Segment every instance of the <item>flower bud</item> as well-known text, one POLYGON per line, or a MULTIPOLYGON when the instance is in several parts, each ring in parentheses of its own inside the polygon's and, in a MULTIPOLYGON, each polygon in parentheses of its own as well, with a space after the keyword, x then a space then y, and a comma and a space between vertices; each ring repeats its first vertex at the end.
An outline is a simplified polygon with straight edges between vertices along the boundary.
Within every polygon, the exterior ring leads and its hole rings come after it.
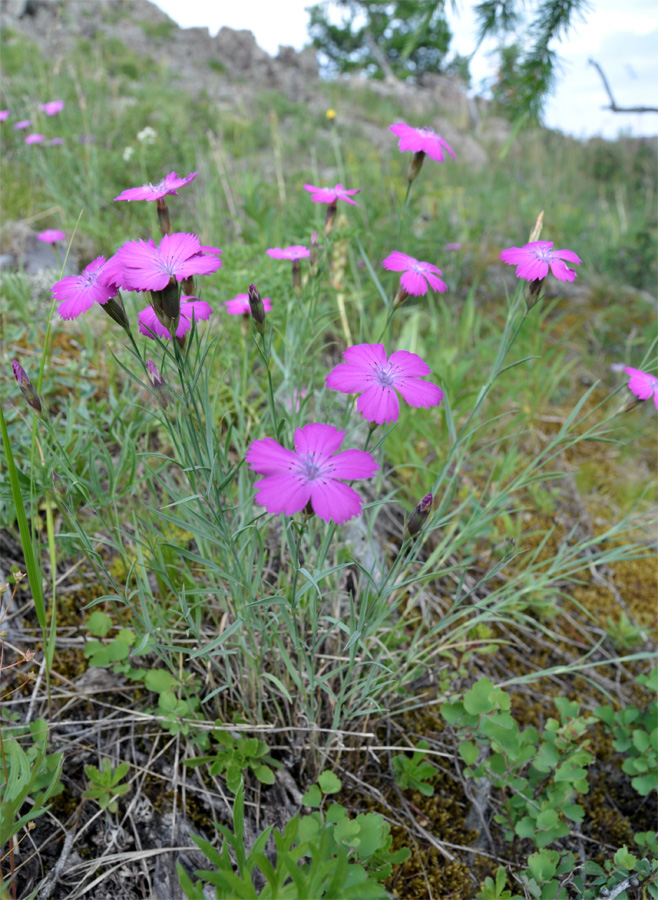
POLYGON ((118 291, 116 298, 110 298, 101 306, 108 316, 127 331, 130 331, 130 327, 129 322, 121 296, 118 291))
POLYGON ((12 360, 12 366, 13 372, 20 389, 28 405, 38 413, 42 413, 43 410, 40 398, 22 366, 16 360, 12 360))
POLYGON ((310 245, 310 257, 309 261, 310 267, 314 275, 316 273, 319 255, 319 238, 316 230, 314 230, 311 236, 310 245))
POLYGON ((155 397, 159 405, 164 409, 174 401, 163 378, 156 365, 150 360, 146 360, 146 366, 153 389, 155 397))
POLYGON ((409 295, 402 285, 400 285, 396 294, 393 301, 393 307, 396 308, 400 306, 406 299, 409 295))
POLYGON ((63 480, 53 468, 51 475, 53 491, 60 500, 66 499, 67 494, 65 484, 63 480))
POLYGON ((430 514, 433 500, 432 494, 428 493, 418 503, 409 517, 405 526, 404 535, 405 539, 413 537, 418 534, 424 525, 430 514))
POLYGON ((265 332, 264 326, 266 317, 263 301, 260 294, 255 285, 251 284, 248 291, 248 296, 252 319, 256 328, 262 336, 265 332))

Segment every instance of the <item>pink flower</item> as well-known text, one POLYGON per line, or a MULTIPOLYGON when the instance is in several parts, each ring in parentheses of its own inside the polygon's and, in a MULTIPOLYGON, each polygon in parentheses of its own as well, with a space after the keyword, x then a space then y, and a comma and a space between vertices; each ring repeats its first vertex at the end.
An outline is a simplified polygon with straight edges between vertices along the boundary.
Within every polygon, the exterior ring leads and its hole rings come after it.
POLYGON ((653 394, 655 404, 658 409, 658 376, 629 367, 625 367, 624 370, 630 377, 628 387, 639 399, 644 400, 648 399, 653 394))
MULTIPOLYGON (((223 302, 227 312, 232 315, 251 315, 251 310, 249 299, 248 293, 239 293, 235 298, 223 302)), ((272 307, 272 302, 270 298, 264 297, 262 301, 265 312, 270 312, 272 307)))
POLYGON ((443 397, 442 391, 433 383, 422 381, 422 377, 431 373, 431 369, 417 354, 407 351, 395 351, 388 359, 383 344, 361 344, 347 348, 343 354, 345 362, 337 365, 326 377, 326 383, 329 389, 347 393, 361 393, 357 403, 357 409, 367 421, 379 424, 397 421, 399 414, 399 403, 396 391, 412 406, 429 408, 440 404, 443 397))
POLYGON ((517 266, 516 277, 525 279, 530 282, 543 280, 548 273, 549 267, 553 275, 560 280, 573 282, 578 275, 575 271, 567 267, 563 259, 579 265, 582 261, 575 253, 567 249, 557 250, 552 250, 553 243, 549 241, 533 241, 520 248, 514 247, 505 250, 500 253, 500 259, 507 264, 517 266))
POLYGON ((2 121, 6 120, 9 116, 10 112, 8 109, 3 109, 5 110, 0 110, 0 121, 2 121))
POLYGON ((175 233, 171 235, 164 235, 158 247, 152 239, 129 241, 122 245, 107 263, 104 275, 111 283, 121 286, 128 290, 140 291, 149 290, 161 291, 167 286, 172 278, 181 281, 194 275, 212 274, 221 268, 222 262, 213 252, 222 252, 201 245, 199 239, 196 235, 185 233, 175 233))
POLYGON ((296 429, 294 438, 295 452, 284 448, 273 438, 252 441, 245 458, 251 469, 266 477, 256 483, 256 502, 273 514, 283 513, 289 515, 302 511, 310 501, 313 510, 321 519, 342 524, 360 513, 363 501, 354 490, 338 479, 349 480, 372 477, 379 467, 370 453, 354 449, 338 452, 345 434, 333 426, 319 423, 311 423, 296 429))
POLYGON ((37 235, 37 239, 46 243, 54 244, 66 240, 66 236, 63 231, 56 229, 47 229, 37 235))
POLYGON ((334 188, 321 188, 315 187, 309 184, 304 185, 304 189, 308 191, 312 194, 312 201, 318 203, 325 203, 335 205, 340 198, 351 205, 360 205, 353 200, 352 201, 351 196, 359 193, 361 189, 346 190, 341 183, 337 183, 334 188))
POLYGON ((13 127, 18 130, 24 129, 30 127, 32 122, 29 118, 25 120, 20 120, 19 122, 15 123, 13 127))
POLYGON ((28 145, 40 143, 45 140, 45 135, 37 133, 32 133, 34 134, 28 135, 25 139, 25 143, 28 145))
POLYGON ((58 114, 64 107, 64 101, 60 100, 55 100, 42 104, 39 108, 49 116, 53 116, 58 114))
MULTIPOLYGON (((193 317, 196 321, 209 319, 212 309, 208 303, 193 297, 182 295, 180 299, 180 317, 176 332, 176 337, 181 338, 191 329, 193 317)), ((154 333, 164 339, 171 339, 171 334, 160 322, 152 305, 138 312, 139 332, 153 339, 154 333)))
POLYGON ((426 294, 429 287, 440 293, 447 291, 447 285, 437 276, 442 274, 441 270, 432 264, 418 260, 401 252, 395 251, 388 256, 381 264, 389 271, 404 272, 399 282, 407 294, 417 296, 426 294))
POLYGON ((56 138, 53 138, 48 142, 49 146, 55 146, 62 145, 63 143, 63 138, 59 137, 54 137, 56 138))
POLYGON ((155 185, 151 184, 125 190, 120 195, 115 198, 115 201, 127 200, 125 201, 142 200, 152 201, 164 198, 166 195, 178 193, 178 189, 192 182, 196 177, 199 172, 196 171, 185 177, 178 177, 174 170, 161 181, 155 185))
POLYGON ((431 158, 439 162, 444 162, 444 148, 455 160, 455 155, 452 149, 445 140, 429 128, 415 128, 401 122, 389 126, 389 130, 399 138, 399 148, 401 152, 409 151, 425 153, 431 158))
POLYGON ((116 285, 103 283, 99 280, 99 276, 106 262, 105 257, 99 256, 86 267, 79 276, 67 276, 56 283, 52 288, 52 292, 56 300, 61 301, 57 311, 63 319, 72 319, 77 317, 88 310, 96 303, 103 305, 116 295, 118 291, 116 285))
POLYGON ((462 249, 462 243, 448 243, 444 244, 444 249, 447 251, 458 251, 462 249))
POLYGON ((272 259, 283 259, 291 261, 299 260, 310 256, 310 250, 302 245, 293 245, 286 248, 271 248, 266 250, 266 252, 272 259))

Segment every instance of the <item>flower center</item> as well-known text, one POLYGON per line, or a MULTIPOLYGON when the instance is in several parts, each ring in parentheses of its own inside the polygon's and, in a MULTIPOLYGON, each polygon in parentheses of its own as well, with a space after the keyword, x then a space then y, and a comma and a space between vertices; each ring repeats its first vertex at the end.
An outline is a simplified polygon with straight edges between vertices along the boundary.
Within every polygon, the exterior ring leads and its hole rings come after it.
POLYGON ((301 456, 299 471, 303 478, 307 481, 313 481, 317 479, 321 472, 321 466, 314 461, 314 455, 312 453, 301 456))
POLYGON ((383 366, 375 366, 375 377, 378 383, 383 387, 393 387, 395 380, 395 368, 388 363, 383 366))
POLYGON ((534 253, 536 258, 548 263, 553 258, 553 254, 552 249, 545 247, 539 247, 534 249, 534 253))

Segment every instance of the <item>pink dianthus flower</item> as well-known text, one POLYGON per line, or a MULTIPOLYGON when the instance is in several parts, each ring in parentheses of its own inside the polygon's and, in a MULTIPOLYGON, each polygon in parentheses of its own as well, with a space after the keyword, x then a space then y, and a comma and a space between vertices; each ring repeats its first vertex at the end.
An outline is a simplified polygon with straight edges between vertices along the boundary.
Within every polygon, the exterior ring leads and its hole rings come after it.
POLYGON ((275 439, 267 438, 252 442, 245 457, 251 469, 266 477, 256 483, 256 502, 273 514, 283 513, 289 516, 301 511, 310 503, 313 510, 322 520, 342 524, 361 512, 363 502, 358 493, 339 479, 351 480, 372 477, 379 467, 370 453, 354 449, 338 452, 344 438, 344 432, 328 424, 310 423, 294 431, 294 451, 284 448, 275 439))
POLYGON ((427 154, 431 158, 442 163, 445 159, 444 150, 448 152, 454 160, 455 156, 454 152, 447 142, 439 135, 427 127, 415 128, 400 121, 388 127, 399 139, 399 150, 403 152, 410 151, 427 154))
POLYGON ((209 248, 201 245, 199 239, 196 235, 185 233, 176 233, 163 236, 158 246, 152 239, 129 241, 122 245, 107 263, 104 275, 109 281, 128 290, 141 291, 147 290, 162 291, 174 277, 179 282, 194 275, 214 274, 222 265, 222 261, 213 253, 220 253, 216 248, 209 248))
POLYGON ((25 144, 29 145, 43 142, 45 139, 45 135, 38 133, 34 133, 29 135, 25 138, 25 144))
POLYGON ((21 130, 30 127, 33 120, 27 119, 25 120, 20 120, 14 124, 13 128, 17 130, 21 130))
POLYGON ((43 242, 53 244, 66 240, 66 236, 63 231, 56 229, 47 229, 37 235, 37 239, 43 242))
POLYGON ((56 300, 61 301, 57 311, 63 319, 74 319, 92 307, 94 303, 105 304, 118 293, 117 285, 104 283, 98 278, 106 262, 105 257, 99 256, 86 267, 79 276, 67 276, 56 283, 52 288, 52 292, 56 300))
POLYGON ((286 248, 271 248, 266 250, 267 255, 274 259, 283 259, 291 261, 299 260, 310 256, 310 250, 302 245, 293 245, 286 248))
POLYGON ((54 101, 50 101, 39 106, 39 108, 49 116, 53 116, 58 114, 64 107, 64 101, 60 100, 56 100, 54 101))
POLYGON ((326 203, 334 206, 340 198, 351 205, 360 205, 350 197, 359 193, 362 189, 345 189, 342 184, 338 183, 334 188, 325 187, 321 188, 313 186, 309 184, 304 185, 304 189, 308 191, 312 194, 311 201, 318 203, 326 203))
MULTIPOLYGON (((176 338, 182 338, 191 329, 193 317, 196 321, 209 319, 212 309, 207 302, 183 294, 180 299, 180 316, 176 332, 176 338)), ((152 306, 149 306, 139 312, 138 317, 138 326, 141 333, 153 339, 154 334, 164 339, 172 339, 169 331, 159 320, 152 306)))
POLYGON ((554 276, 560 280, 573 282, 577 276, 576 272, 568 267, 563 260, 579 265, 582 261, 575 253, 567 249, 553 250, 553 242, 547 241, 533 241, 521 247, 508 248, 500 253, 500 259, 507 264, 517 266, 516 273, 516 278, 523 278, 530 282, 541 281, 547 276, 549 268, 554 276))
POLYGON ((647 400, 653 395, 655 405, 658 410, 658 376, 630 367, 625 367, 624 371, 630 376, 629 380, 628 387, 640 400, 647 400))
POLYGON ((0 121, 4 121, 5 120, 9 117, 10 113, 11 112, 7 109, 3 109, 5 110, 0 110, 0 121))
POLYGON ((167 175, 163 180, 156 184, 150 184, 125 190, 120 195, 115 198, 115 201, 127 201, 140 200, 153 201, 161 199, 170 194, 177 195, 178 189, 193 181, 199 172, 195 171, 186 177, 178 177, 175 171, 167 175))
MULTIPOLYGON (((246 293, 240 293, 232 299, 223 302, 227 312, 232 315, 251 315, 251 308, 249 300, 249 295, 246 293)), ((270 312, 272 308, 272 302, 270 298, 264 297, 262 301, 265 313, 270 312)))
POLYGON ((400 279, 400 284, 406 295, 420 296, 425 294, 431 288, 439 293, 447 291, 447 286, 438 276, 442 274, 441 270, 431 263, 420 261, 399 251, 394 251, 382 261, 382 265, 389 271, 404 272, 400 279))
POLYGON ((48 143, 49 146, 58 146, 63 144, 63 138, 59 137, 53 137, 48 143))
POLYGON ((422 377, 431 374, 431 368, 416 354, 405 350, 396 351, 387 359, 385 347, 381 343, 356 345, 348 348, 343 353, 345 362, 337 365, 326 377, 327 388, 345 393, 360 393, 357 403, 357 409, 367 421, 379 424, 397 421, 399 414, 399 403, 396 391, 412 406, 429 408, 440 404, 443 397, 442 391, 433 383, 422 381, 422 377))

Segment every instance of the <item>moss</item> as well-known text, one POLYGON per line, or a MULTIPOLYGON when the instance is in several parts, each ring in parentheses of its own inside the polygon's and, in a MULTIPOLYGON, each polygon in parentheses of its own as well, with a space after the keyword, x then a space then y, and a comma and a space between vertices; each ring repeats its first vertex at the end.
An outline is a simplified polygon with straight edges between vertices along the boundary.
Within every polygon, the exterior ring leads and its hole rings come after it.
POLYGON ((142 30, 146 38, 158 44, 164 43, 171 40, 178 27, 172 20, 158 22, 142 21, 136 22, 142 30))

